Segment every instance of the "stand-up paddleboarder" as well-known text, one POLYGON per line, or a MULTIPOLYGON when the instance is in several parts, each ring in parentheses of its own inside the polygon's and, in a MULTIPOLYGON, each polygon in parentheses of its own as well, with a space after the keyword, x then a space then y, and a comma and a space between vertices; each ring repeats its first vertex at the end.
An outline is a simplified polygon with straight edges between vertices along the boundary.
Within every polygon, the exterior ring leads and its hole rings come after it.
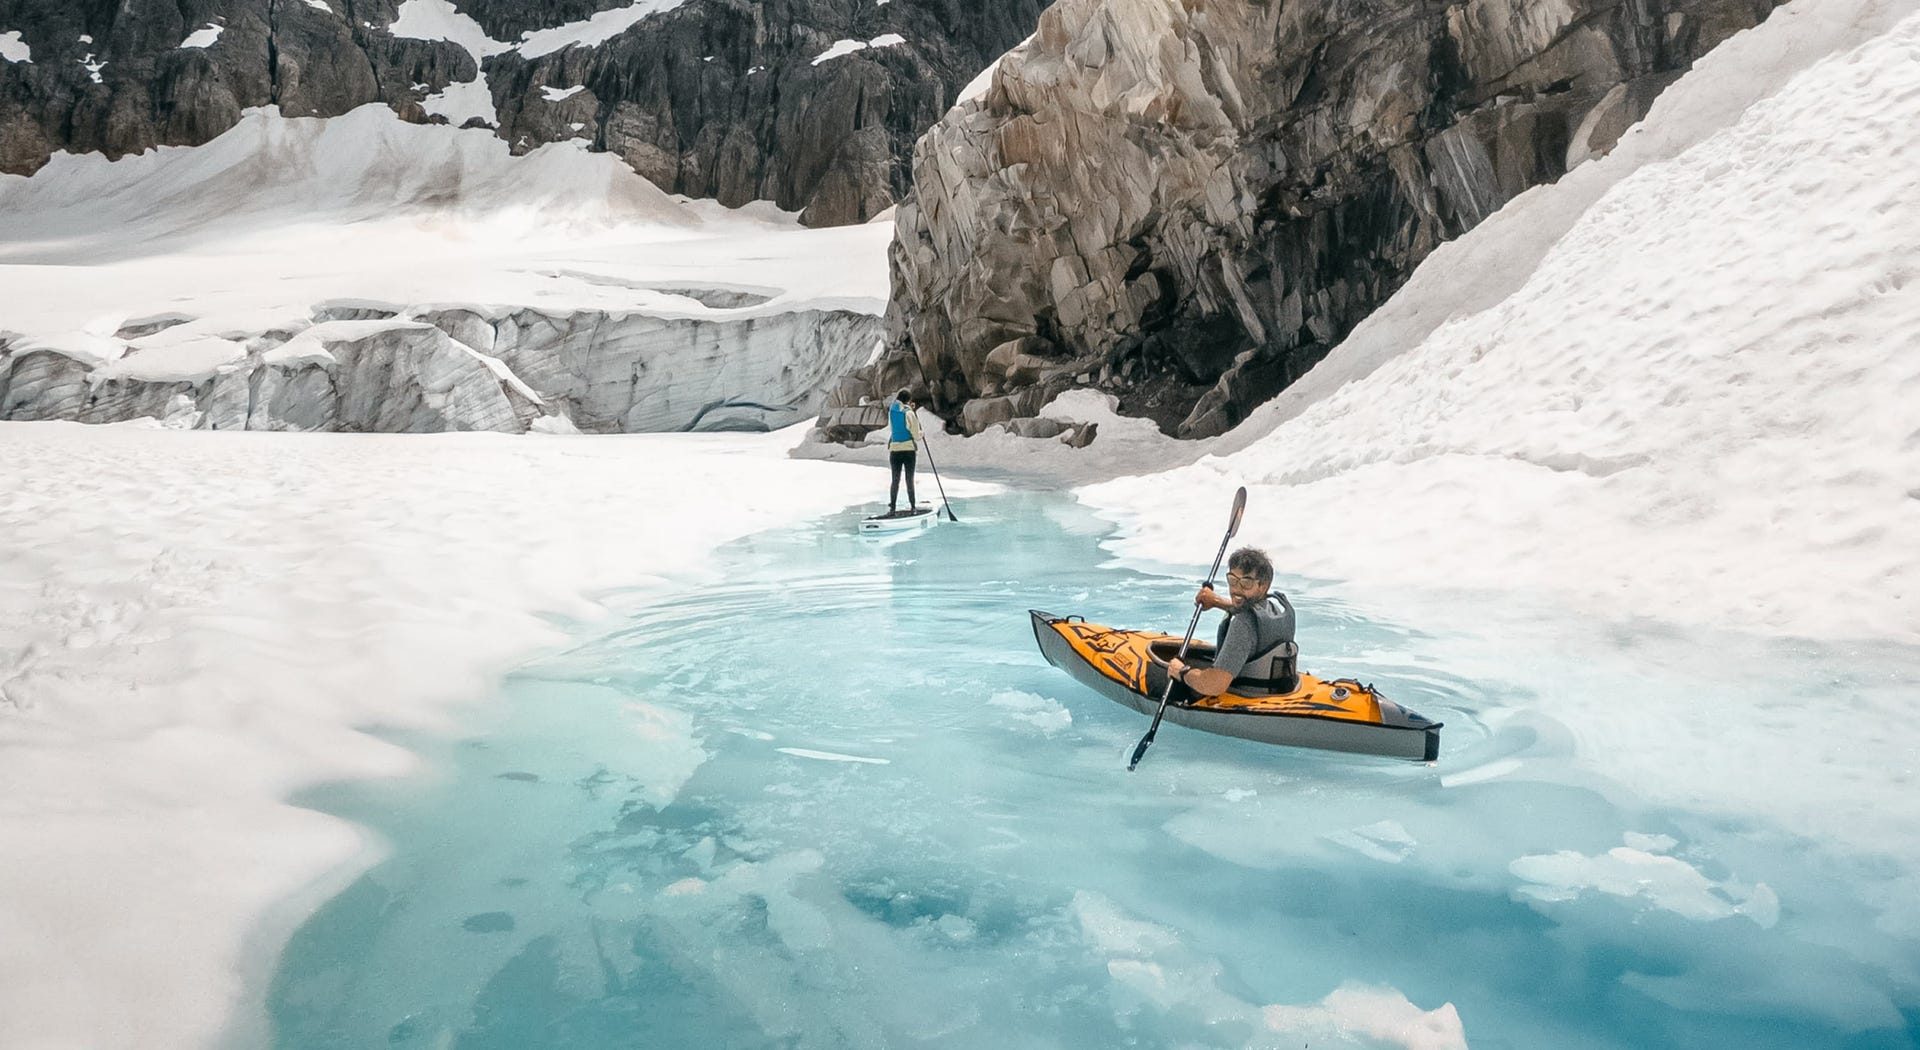
POLYGON ((911 398, 909 390, 902 388, 889 406, 890 434, 889 447, 890 483, 888 518, 897 515, 896 507, 903 471, 905 477, 908 500, 904 513, 912 515, 918 506, 915 494, 914 481, 918 444, 921 433, 915 410, 917 405, 911 398))

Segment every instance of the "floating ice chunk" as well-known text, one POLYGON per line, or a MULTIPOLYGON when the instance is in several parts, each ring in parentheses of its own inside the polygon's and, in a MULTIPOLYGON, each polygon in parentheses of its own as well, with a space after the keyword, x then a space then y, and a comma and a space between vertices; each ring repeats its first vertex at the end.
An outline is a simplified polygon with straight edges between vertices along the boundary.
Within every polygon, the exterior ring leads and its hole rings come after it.
POLYGON ((832 924, 819 908, 797 897, 792 884, 819 871, 824 861, 819 851, 807 849, 777 855, 763 862, 742 861, 730 865, 707 882, 705 892, 697 892, 700 906, 710 913, 738 906, 743 900, 751 900, 764 910, 766 928, 793 951, 819 950, 834 942, 832 924))
POLYGON ((674 882, 662 890, 663 895, 672 896, 683 896, 703 893, 707 888, 707 882, 694 876, 674 882))
POLYGON ((1443 787, 1450 788, 1473 784, 1497 778, 1518 770, 1522 764, 1520 760, 1513 758, 1501 758, 1484 764, 1441 776, 1440 782, 1443 787))
POLYGON ((204 49, 215 43, 219 38, 225 27, 211 22, 204 27, 192 33, 179 45, 179 49, 204 49))
POLYGON ((1743 914, 1765 929, 1779 920, 1778 897, 1763 883, 1747 889, 1732 883, 1715 883, 1687 862, 1623 845, 1593 857, 1572 851, 1522 857, 1509 864, 1510 872, 1529 883, 1517 892, 1533 901, 1560 902, 1575 900, 1584 890, 1591 889, 1617 897, 1645 899, 1652 906, 1697 921, 1711 921, 1743 914))
POLYGON ((1632 832, 1627 832, 1624 837, 1625 844, 1630 847, 1652 853, 1666 853, 1677 845, 1677 840, 1665 835, 1654 835, 1632 832))
POLYGON ((550 86, 543 86, 541 90, 544 99, 549 102, 559 102, 571 97, 585 90, 585 85, 577 85, 563 89, 550 86))
POLYGON ((1399 822, 1387 820, 1365 826, 1328 834, 1323 837, 1328 841, 1343 846, 1370 858, 1387 863, 1399 863, 1412 853, 1418 842, 1399 822))
POLYGON ((0 58, 10 62, 31 64, 31 48, 23 42, 20 31, 15 30, 0 33, 0 58))
POLYGON ((630 701, 624 708, 637 748, 631 768, 642 781, 640 796, 657 809, 662 809, 673 800, 707 758, 707 753, 697 740, 691 718, 686 713, 641 701, 630 701))
POLYGON ((1307 1045, 1344 1042, 1340 1037, 1358 1035, 1387 1046, 1397 1046, 1412 1050, 1465 1050, 1468 1046, 1462 1023, 1454 1006, 1448 1002, 1431 1011, 1421 1009, 1396 990, 1367 986, 1350 982, 1329 993, 1318 1006, 1267 1006, 1262 1013, 1268 1030, 1300 1036, 1307 1045))
POLYGON ((773 735, 767 732, 740 727, 728 727, 727 732, 757 740, 769 742, 775 739, 773 735))
MULTIPOLYGON (((1314 1006, 1260 1005, 1238 998, 1221 988, 1221 963, 1190 950, 1170 928, 1126 915, 1108 898, 1084 891, 1076 894, 1071 907, 1083 935, 1095 952, 1107 956, 1107 971, 1117 987, 1113 997, 1116 1011, 1122 1015, 1153 1011, 1181 1014, 1213 1027, 1242 1024, 1288 1034, 1287 1046, 1297 1041, 1310 1045, 1351 1045, 1358 1034, 1374 1045, 1395 1046, 1411 1050, 1465 1050, 1467 1045, 1458 1013, 1449 1002, 1431 1011, 1421 1010, 1397 990, 1346 984, 1314 1006)), ((1256 1045, 1269 1045, 1271 1040, 1255 1040, 1256 1045)))
POLYGON ((697 865, 703 870, 712 868, 717 854, 717 843, 713 836, 704 836, 698 843, 682 852, 682 857, 697 865))
POLYGON ((931 922, 930 926, 955 943, 969 943, 978 935, 978 927, 974 922, 961 915, 946 914, 931 922))
POLYGON ((995 693, 989 700, 989 705, 1010 711, 1015 720, 1036 726, 1045 733, 1050 734, 1070 727, 1072 723, 1070 712, 1057 702, 1035 694, 1016 690, 995 693))
POLYGON ((781 753, 798 757, 824 761, 881 765, 890 764, 890 759, 856 756, 799 748, 783 748, 775 749, 781 753))
POLYGON ((1770 929, 1777 924, 1780 914, 1780 903, 1777 895, 1766 883, 1756 883, 1747 899, 1737 907, 1736 911, 1747 916, 1763 929, 1770 929))

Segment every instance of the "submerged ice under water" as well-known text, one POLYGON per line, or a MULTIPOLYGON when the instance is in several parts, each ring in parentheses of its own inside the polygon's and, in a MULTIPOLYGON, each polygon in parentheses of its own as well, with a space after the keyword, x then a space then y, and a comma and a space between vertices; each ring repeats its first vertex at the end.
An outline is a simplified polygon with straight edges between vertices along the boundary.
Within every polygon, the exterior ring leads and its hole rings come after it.
POLYGON ((1106 526, 1059 497, 1017 494, 969 503, 962 523, 886 541, 854 535, 855 513, 727 548, 712 578, 627 596, 620 626, 517 673, 464 740, 409 739, 438 773, 403 782, 328 787, 305 801, 375 828, 393 854, 323 907, 292 937, 269 992, 274 1045, 282 1048, 1109 1047, 1914 1047, 1920 1011, 1920 937, 1879 920, 1873 903, 1904 876, 1753 822, 1649 805, 1572 764, 1578 734, 1536 709, 1540 680, 1451 674, 1443 638, 1362 617, 1295 580, 1305 670, 1357 677, 1447 725, 1437 765, 1267 748, 1167 726, 1137 773, 1124 763, 1146 720, 1083 689, 1038 657, 1026 608, 1180 631, 1194 584, 1108 566, 1096 543, 1106 526))

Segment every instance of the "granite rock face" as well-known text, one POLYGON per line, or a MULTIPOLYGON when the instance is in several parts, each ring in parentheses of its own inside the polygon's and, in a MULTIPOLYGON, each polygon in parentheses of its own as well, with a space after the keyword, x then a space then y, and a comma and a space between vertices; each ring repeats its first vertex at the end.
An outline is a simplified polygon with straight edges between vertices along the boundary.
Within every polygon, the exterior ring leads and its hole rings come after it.
POLYGON ((602 42, 547 50, 536 33, 632 7, 622 0, 452 0, 491 43, 475 51, 451 42, 394 36, 401 0, 0 0, 0 34, 17 33, 30 58, 0 58, 0 173, 32 173, 55 151, 102 152, 113 158, 158 145, 200 145, 233 126, 244 108, 274 105, 286 116, 333 116, 375 101, 414 121, 442 120, 435 97, 479 77, 498 124, 477 116, 519 151, 576 138, 617 154, 664 189, 734 205, 766 198, 817 226, 864 221, 893 203, 908 187, 907 155, 915 138, 945 112, 962 84, 1033 30, 1043 0, 893 0, 881 5, 843 0, 694 0, 638 20, 602 42))
POLYGON ((559 314, 527 309, 495 317, 464 309, 436 309, 401 317, 396 310, 361 305, 318 310, 310 328, 258 334, 223 365, 184 377, 143 365, 142 352, 178 339, 179 332, 123 330, 128 354, 104 365, 0 338, 0 420, 69 420, 102 424, 150 416, 207 429, 389 432, 526 431, 544 417, 565 417, 567 427, 588 432, 770 430, 806 419, 820 410, 825 385, 869 355, 882 329, 879 317, 850 311, 801 310, 709 319, 592 312, 559 314))
POLYGON ((1469 230, 1511 198, 1610 148, 1666 85, 1720 40, 1765 18, 1774 0, 1331 0, 1314 4, 1239 0, 1060 0, 1042 16, 1036 37, 1002 61, 985 96, 957 107, 915 146, 912 195, 897 211, 887 356, 834 388, 828 410, 911 383, 968 433, 1033 412, 1064 388, 1089 384, 1119 395, 1123 412, 1150 416, 1181 437, 1220 434, 1304 372, 1400 285, 1436 246, 1469 230))

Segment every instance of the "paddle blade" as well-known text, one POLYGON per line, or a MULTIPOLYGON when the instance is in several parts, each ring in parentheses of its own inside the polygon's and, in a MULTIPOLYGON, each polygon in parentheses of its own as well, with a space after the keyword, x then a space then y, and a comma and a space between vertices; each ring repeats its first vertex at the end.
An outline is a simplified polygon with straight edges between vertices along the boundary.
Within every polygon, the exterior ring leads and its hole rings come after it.
POLYGON ((1150 730, 1138 743, 1132 755, 1127 768, 1129 772, 1133 771, 1138 765, 1154 738, 1154 732, 1150 730))
POLYGON ((1226 535, 1229 540, 1236 534, 1243 516, 1247 499, 1247 489, 1243 486, 1237 489, 1232 509, 1230 522, 1226 535))

